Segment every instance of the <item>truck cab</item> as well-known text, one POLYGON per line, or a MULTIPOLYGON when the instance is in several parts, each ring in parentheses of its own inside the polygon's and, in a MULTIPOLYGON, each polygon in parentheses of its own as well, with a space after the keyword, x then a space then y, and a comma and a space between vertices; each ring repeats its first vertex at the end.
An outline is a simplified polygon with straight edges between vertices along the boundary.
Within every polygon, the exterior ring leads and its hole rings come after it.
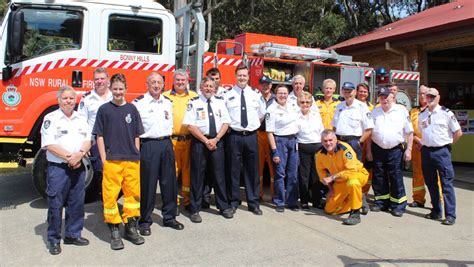
POLYGON ((12 0, 2 24, 0 40, 0 68, 2 80, 0 87, 2 98, 0 105, 0 129, 1 167, 17 167, 17 162, 24 163, 23 158, 43 153, 40 148, 40 127, 44 116, 57 108, 56 92, 60 86, 66 84, 71 86, 80 94, 93 89, 93 71, 100 66, 106 68, 110 76, 118 72, 126 75, 128 88, 127 96, 128 102, 146 92, 146 78, 153 70, 165 76, 166 88, 171 88, 172 76, 176 61, 176 23, 175 16, 161 5, 152 1, 86 0, 82 1, 62 0, 27 0, 12 0))

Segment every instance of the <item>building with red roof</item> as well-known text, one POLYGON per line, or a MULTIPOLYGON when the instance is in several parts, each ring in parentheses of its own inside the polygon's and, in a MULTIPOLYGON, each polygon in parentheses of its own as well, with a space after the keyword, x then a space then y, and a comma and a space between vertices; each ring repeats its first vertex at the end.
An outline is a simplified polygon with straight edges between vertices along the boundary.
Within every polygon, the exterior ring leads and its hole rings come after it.
POLYGON ((330 47, 327 49, 334 49, 340 54, 352 55, 355 61, 368 62, 373 68, 382 67, 388 70, 415 70, 421 73, 421 83, 440 90, 443 104, 449 107, 458 107, 468 109, 474 109, 474 0, 458 0, 450 3, 434 7, 377 29, 367 34, 344 41, 330 47))

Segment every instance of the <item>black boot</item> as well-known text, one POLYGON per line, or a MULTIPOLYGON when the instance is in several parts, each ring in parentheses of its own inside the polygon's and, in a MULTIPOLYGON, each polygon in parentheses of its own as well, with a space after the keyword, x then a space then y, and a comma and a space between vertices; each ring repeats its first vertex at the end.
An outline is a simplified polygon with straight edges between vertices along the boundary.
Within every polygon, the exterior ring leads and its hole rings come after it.
POLYGON ((113 250, 120 250, 124 248, 124 245, 121 238, 119 228, 119 224, 108 224, 111 232, 111 240, 110 242, 112 251, 113 250))
POLYGON ((361 222, 359 209, 355 210, 352 210, 348 218, 343 220, 343 224, 348 225, 355 225, 361 222))
POLYGON ((135 218, 128 218, 128 223, 125 224, 125 227, 124 238, 129 241, 136 245, 140 245, 144 243, 145 241, 143 237, 139 235, 138 231, 137 230, 137 222, 135 218))
POLYGON ((361 214, 363 215, 367 215, 369 211, 370 210, 369 205, 367 201, 367 197, 364 193, 362 196, 362 206, 361 211, 362 209, 361 214))

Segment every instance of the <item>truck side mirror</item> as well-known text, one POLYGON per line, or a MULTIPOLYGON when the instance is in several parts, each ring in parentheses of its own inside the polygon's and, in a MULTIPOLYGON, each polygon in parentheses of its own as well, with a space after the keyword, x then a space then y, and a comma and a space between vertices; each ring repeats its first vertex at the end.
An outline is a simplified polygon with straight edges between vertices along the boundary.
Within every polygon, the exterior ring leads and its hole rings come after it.
MULTIPOLYGON (((20 11, 13 12, 9 19, 9 28, 8 38, 9 40, 8 45, 11 60, 22 55, 23 51, 24 35, 24 23, 25 25, 24 17, 24 13, 21 9, 20 11)), ((11 64, 14 61, 10 60, 11 64)))

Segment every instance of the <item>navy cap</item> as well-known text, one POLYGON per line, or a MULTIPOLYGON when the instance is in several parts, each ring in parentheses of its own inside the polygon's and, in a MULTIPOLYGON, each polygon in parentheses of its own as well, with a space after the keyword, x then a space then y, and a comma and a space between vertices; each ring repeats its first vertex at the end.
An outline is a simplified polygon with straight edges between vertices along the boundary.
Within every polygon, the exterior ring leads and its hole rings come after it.
POLYGON ((354 84, 350 82, 344 82, 342 86, 342 89, 345 90, 354 90, 356 89, 354 84))
POLYGON ((260 84, 265 83, 272 83, 272 79, 265 75, 264 75, 260 78, 259 82, 260 84))
POLYGON ((378 96, 387 96, 391 93, 389 89, 385 87, 380 87, 382 88, 379 88, 378 92, 378 96))

